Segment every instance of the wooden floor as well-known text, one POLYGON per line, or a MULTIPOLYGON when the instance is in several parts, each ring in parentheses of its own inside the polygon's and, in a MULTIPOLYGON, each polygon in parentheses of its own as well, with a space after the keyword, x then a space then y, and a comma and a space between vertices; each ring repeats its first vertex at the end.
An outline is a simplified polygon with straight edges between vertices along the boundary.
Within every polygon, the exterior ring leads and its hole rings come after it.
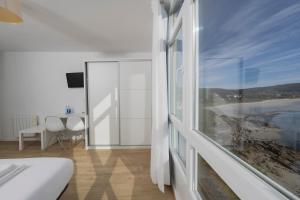
POLYGON ((91 150, 85 151, 82 143, 74 147, 69 147, 65 150, 63 150, 57 145, 52 146, 46 151, 41 151, 38 142, 25 142, 25 149, 21 152, 18 151, 18 142, 0 142, 0 158, 15 158, 38 157, 46 156, 49 157, 64 157, 72 159, 75 164, 75 172, 73 177, 69 184, 69 186, 62 196, 61 200, 107 200, 164 200, 175 199, 172 191, 170 187, 167 187, 165 194, 161 193, 156 186, 151 183, 149 168, 150 164, 150 150, 91 150))

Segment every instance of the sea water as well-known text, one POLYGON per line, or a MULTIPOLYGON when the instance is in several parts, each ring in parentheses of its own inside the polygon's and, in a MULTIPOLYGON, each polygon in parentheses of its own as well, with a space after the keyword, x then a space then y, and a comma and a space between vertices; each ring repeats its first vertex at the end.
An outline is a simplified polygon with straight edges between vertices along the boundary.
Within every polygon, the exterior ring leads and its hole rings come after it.
POLYGON ((273 118, 272 123, 281 129, 281 138, 279 142, 280 143, 285 146, 287 146, 297 151, 300 151, 300 112, 281 112, 273 118))

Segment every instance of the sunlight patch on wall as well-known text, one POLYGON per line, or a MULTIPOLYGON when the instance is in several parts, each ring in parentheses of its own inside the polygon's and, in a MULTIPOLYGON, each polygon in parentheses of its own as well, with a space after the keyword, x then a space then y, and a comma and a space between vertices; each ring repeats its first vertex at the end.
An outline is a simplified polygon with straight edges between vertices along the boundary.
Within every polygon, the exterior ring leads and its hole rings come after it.
POLYGON ((100 117, 104 117, 103 115, 111 108, 111 104, 112 100, 111 94, 109 94, 100 102, 99 103, 93 110, 93 117, 94 121, 97 121, 100 117))

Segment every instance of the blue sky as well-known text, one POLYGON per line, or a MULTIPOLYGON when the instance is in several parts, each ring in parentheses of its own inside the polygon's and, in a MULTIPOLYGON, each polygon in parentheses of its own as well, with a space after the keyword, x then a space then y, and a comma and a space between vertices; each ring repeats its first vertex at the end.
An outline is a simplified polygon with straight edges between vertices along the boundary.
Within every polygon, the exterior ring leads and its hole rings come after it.
POLYGON ((200 64, 202 67, 200 73, 205 77, 204 82, 205 86, 209 88, 241 88, 258 87, 300 82, 300 0, 200 0, 200 23, 199 27, 200 35, 200 64))

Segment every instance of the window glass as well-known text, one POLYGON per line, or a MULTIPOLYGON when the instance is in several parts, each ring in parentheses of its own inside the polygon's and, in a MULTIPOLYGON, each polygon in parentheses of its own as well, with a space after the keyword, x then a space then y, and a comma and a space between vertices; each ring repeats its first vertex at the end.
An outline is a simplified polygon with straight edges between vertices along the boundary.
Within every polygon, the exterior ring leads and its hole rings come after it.
POLYGON ((226 184, 218 175, 201 156, 198 153, 198 178, 197 189, 199 193, 203 200, 232 200, 239 199, 236 195, 226 184))
POLYGON ((180 132, 178 132, 178 154, 184 165, 185 167, 186 163, 186 141, 185 137, 182 136, 180 132))
POLYGON ((171 135, 172 139, 171 144, 173 149, 176 153, 182 162, 185 167, 186 163, 186 140, 184 136, 172 125, 171 128, 171 135))
POLYGON ((178 149, 178 134, 173 125, 172 123, 170 127, 171 135, 171 145, 173 149, 177 151, 178 149))
POLYGON ((263 173, 300 197, 300 51, 300 2, 296 0, 249 0, 245 1, 235 0, 224 1, 220 0, 198 0, 197 33, 197 71, 196 104, 196 117, 195 128, 202 132, 263 173))
POLYGON ((171 76, 172 81, 171 86, 172 84, 171 90, 173 90, 171 93, 171 111, 178 119, 182 120, 182 116, 183 110, 182 105, 183 107, 183 69, 182 48, 182 32, 181 27, 178 33, 175 40, 171 47, 172 57, 171 65, 171 69, 172 77, 171 76))

